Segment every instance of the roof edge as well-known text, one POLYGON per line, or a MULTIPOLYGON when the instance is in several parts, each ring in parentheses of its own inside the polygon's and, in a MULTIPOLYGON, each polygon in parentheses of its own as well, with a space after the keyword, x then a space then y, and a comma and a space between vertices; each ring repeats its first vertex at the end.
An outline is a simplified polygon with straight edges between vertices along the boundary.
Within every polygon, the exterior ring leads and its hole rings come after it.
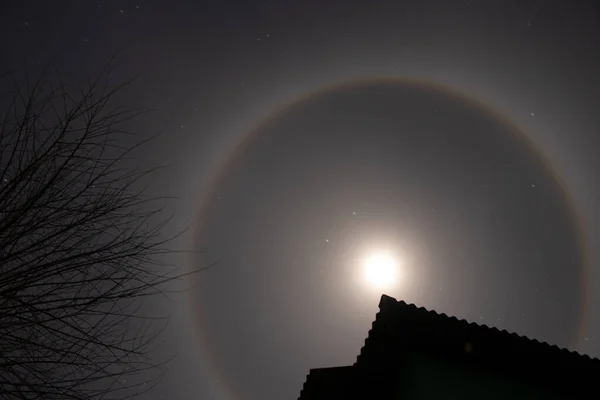
MULTIPOLYGON (((597 357, 592 357, 587 354, 572 350, 532 338, 492 326, 485 325, 448 315, 444 313, 439 313, 434 310, 430 310, 424 307, 420 307, 402 300, 398 300, 386 294, 382 294, 379 304, 380 311, 398 306, 413 310, 421 313, 425 313, 436 316, 459 323, 468 325, 475 328, 492 333, 500 333, 500 334, 527 341, 550 348, 554 351, 558 351, 576 356, 585 358, 591 361, 600 361, 597 357)), ((379 315, 379 313, 377 313, 376 320, 379 315)))

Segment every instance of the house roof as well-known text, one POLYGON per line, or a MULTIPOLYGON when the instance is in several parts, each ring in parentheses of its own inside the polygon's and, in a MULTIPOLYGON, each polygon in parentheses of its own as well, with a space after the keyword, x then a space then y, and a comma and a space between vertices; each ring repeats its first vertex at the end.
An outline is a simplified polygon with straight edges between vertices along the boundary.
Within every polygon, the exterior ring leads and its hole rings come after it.
POLYGON ((300 395, 300 399, 315 399, 319 398, 330 399, 336 397, 343 397, 348 395, 347 390, 349 387, 348 382, 353 381, 356 370, 353 366, 344 366, 340 367, 335 367, 311 369, 304 384, 300 395))
POLYGON ((379 364, 388 356, 376 354, 385 347, 385 354, 391 355, 391 349, 405 353, 426 352, 442 357, 453 357, 466 356, 488 362, 518 361, 522 364, 547 366, 552 365, 556 368, 600 368, 600 360, 563 348, 493 327, 489 327, 425 309, 393 298, 383 294, 379 304, 379 311, 355 365, 369 363, 368 359, 375 355, 379 364))
POLYGON ((518 380, 560 392, 568 392, 571 398, 577 398, 576 393, 584 393, 595 388, 595 378, 600 372, 600 360, 572 351, 492 327, 481 325, 426 309, 383 295, 380 300, 378 312, 356 362, 351 367, 312 369, 301 393, 301 399, 332 398, 331 393, 348 393, 359 390, 357 382, 368 380, 371 387, 383 387, 391 379, 389 374, 396 373, 402 368, 418 359, 430 359, 441 360, 452 366, 466 366, 478 371, 488 371, 494 375, 518 380), (320 397, 327 390, 328 396, 320 397), (319 392, 319 397, 310 394, 319 392))

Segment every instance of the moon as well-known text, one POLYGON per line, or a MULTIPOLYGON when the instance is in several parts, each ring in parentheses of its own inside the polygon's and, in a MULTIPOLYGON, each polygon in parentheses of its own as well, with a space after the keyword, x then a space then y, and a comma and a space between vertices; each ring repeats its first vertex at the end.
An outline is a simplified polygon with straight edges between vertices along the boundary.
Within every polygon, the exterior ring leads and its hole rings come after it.
POLYGON ((366 283, 371 287, 375 289, 380 289, 389 288, 397 284, 399 276, 398 264, 396 259, 389 253, 384 251, 376 251, 367 256, 364 263, 364 275, 366 283))

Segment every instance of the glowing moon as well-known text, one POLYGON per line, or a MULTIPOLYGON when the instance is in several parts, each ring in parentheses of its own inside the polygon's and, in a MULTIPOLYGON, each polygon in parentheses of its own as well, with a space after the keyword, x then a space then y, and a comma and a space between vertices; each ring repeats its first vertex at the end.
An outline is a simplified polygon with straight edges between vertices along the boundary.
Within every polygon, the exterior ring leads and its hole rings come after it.
POLYGON ((366 282, 374 288, 378 289, 383 288, 388 288, 397 283, 398 277, 398 268, 397 263, 393 256, 385 252, 377 252, 368 256, 365 261, 364 269, 366 282))

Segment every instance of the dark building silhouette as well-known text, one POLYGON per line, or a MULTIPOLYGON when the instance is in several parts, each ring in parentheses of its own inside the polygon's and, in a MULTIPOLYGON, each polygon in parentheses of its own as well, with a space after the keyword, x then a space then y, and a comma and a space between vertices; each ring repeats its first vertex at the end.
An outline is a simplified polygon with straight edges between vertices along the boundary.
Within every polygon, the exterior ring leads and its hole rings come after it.
POLYGON ((598 398, 597 381, 600 377, 600 360, 518 335, 430 311, 383 295, 380 301, 378 313, 358 358, 352 366, 311 369, 300 395, 299 400, 372 399, 565 399, 598 398))

